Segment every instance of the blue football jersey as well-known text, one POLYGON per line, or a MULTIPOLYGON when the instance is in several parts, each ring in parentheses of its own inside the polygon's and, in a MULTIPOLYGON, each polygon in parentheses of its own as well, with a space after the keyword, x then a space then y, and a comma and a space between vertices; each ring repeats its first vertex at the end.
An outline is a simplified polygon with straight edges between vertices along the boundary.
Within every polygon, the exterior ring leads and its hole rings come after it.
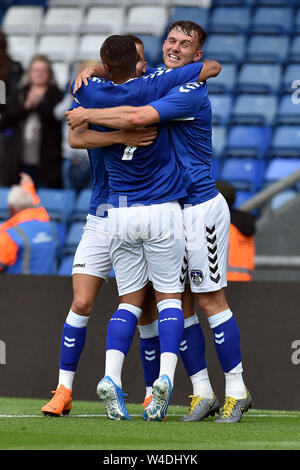
POLYGON ((192 204, 193 205, 201 203, 213 198, 218 194, 212 174, 211 166, 212 150, 212 120, 211 105, 209 100, 206 82, 187 83, 174 88, 167 95, 156 101, 149 104, 156 109, 160 116, 162 122, 169 121, 169 126, 170 138, 177 158, 180 163, 188 193, 180 202, 184 205, 192 204))
MULTIPOLYGON (((108 205, 115 207, 122 205, 140 204, 145 205, 161 203, 183 198, 186 194, 181 170, 175 157, 175 152, 170 144, 167 124, 162 122, 159 126, 159 133, 153 144, 147 147, 126 147, 122 145, 115 145, 107 147, 101 149, 108 175, 108 205)), ((187 65, 179 69, 160 70, 142 77, 131 79, 121 85, 95 77, 91 78, 87 86, 82 86, 74 96, 77 104, 86 108, 107 108, 125 105, 136 106, 142 106, 162 97, 178 84, 183 84, 191 80, 196 81, 203 67, 201 63, 187 65)), ((91 125, 91 128, 100 131, 112 131, 104 126, 91 125)))

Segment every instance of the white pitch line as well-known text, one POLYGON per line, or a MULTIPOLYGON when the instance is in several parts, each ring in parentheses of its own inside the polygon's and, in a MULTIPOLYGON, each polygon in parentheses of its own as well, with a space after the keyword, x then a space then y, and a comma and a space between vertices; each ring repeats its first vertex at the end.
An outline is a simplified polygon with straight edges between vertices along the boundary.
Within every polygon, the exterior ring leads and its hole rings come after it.
MULTIPOLYGON (((248 414, 245 416, 250 417, 263 417, 284 418, 288 417, 293 418, 298 418, 299 416, 300 415, 288 414, 283 414, 285 415, 279 414, 248 414)), ((60 416, 66 419, 69 418, 89 418, 94 417, 107 418, 107 414, 71 414, 68 416, 60 416)), ((29 415, 31 414, 23 415, 2 414, 1 416, 0 414, 0 419, 3 418, 43 418, 45 417, 41 414, 37 415, 35 414, 29 415)), ((168 416, 178 417, 182 417, 184 415, 180 414, 169 414, 168 416)), ((141 417, 141 414, 131 414, 132 417, 141 417)))

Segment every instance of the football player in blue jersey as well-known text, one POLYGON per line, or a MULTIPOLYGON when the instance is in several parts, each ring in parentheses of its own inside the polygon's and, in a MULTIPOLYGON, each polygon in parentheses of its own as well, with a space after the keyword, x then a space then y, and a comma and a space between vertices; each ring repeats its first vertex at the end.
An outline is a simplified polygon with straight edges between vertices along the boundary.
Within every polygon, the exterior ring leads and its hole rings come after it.
MULTIPOLYGON (((106 408, 108 416, 113 419, 130 419, 124 403, 121 387, 121 375, 122 365, 132 339, 145 295, 145 288, 150 278, 156 293, 157 307, 159 312, 160 364, 160 375, 153 386, 153 399, 146 409, 144 415, 144 420, 161 420, 165 416, 173 384, 173 380, 183 327, 183 315, 181 309, 181 296, 178 290, 179 276, 184 248, 182 216, 177 200, 186 194, 180 169, 176 161, 173 149, 169 146, 167 125, 161 124, 157 138, 153 144, 146 148, 125 148, 121 146, 108 147, 103 150, 104 161, 109 177, 108 209, 111 232, 110 252, 115 270, 120 298, 120 305, 109 323, 107 332, 106 375, 98 384, 98 393, 101 398, 106 400, 106 408)), ((136 79, 135 65, 129 68, 131 56, 128 37, 127 42, 128 49, 124 49, 124 37, 113 36, 105 41, 101 49, 101 56, 107 75, 113 80, 107 81, 96 78, 91 79, 87 86, 75 93, 75 106, 89 107, 94 106, 105 107, 109 105, 128 104, 134 105, 148 103, 151 96, 156 99, 164 95, 178 83, 184 84, 191 76, 193 81, 200 80, 199 75, 202 69, 202 63, 191 64, 174 70, 165 70, 136 79)))
MULTIPOLYGON (((193 388, 192 402, 189 413, 181 419, 185 421, 196 421, 218 412, 219 405, 211 386, 207 371, 205 359, 205 340, 196 315, 194 315, 192 293, 206 317, 213 332, 215 345, 219 360, 225 375, 225 401, 221 414, 215 422, 238 422, 251 405, 251 397, 243 382, 239 329, 227 302, 224 290, 227 284, 226 280, 228 240, 230 218, 228 208, 222 196, 218 193, 211 175, 211 159, 212 155, 211 136, 211 109, 207 94, 206 84, 192 83, 176 88, 163 98, 144 107, 136 108, 125 107, 106 110, 80 110, 70 125, 75 125, 82 122, 92 122, 118 128, 145 125, 173 120, 168 127, 177 158, 180 163, 188 189, 188 196, 182 199, 187 248, 186 264, 188 269, 189 283, 185 289, 183 306, 185 314, 185 329, 181 344, 181 358, 192 380, 193 388), (182 121, 173 121, 181 117, 182 121)), ((203 42, 203 33, 196 24, 189 22, 178 22, 170 26, 163 48, 164 60, 167 67, 177 68, 202 56, 197 51, 201 50, 203 42)), ((155 328, 152 323, 152 348, 155 343, 154 338, 155 328)))

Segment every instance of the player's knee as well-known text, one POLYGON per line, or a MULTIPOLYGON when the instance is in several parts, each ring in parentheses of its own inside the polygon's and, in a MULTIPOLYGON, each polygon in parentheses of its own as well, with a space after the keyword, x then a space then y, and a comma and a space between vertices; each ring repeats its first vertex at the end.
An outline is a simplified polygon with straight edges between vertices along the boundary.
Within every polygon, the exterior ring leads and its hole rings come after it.
POLYGON ((85 296, 81 295, 76 295, 78 296, 75 296, 73 301, 72 308, 73 311, 80 315, 89 316, 92 312, 94 304, 93 300, 85 296))
POLYGON ((220 291, 197 294, 197 298, 198 304, 201 310, 205 316, 210 316, 218 313, 228 308, 228 306, 224 291, 220 289, 220 291))

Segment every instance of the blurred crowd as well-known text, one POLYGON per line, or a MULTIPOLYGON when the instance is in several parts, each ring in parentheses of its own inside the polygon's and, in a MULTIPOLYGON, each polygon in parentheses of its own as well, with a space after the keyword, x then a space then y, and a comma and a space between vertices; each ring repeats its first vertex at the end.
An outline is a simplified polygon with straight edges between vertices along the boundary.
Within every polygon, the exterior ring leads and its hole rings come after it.
MULTIPOLYGON (((36 188, 62 188, 79 190, 91 187, 91 172, 87 152, 83 150, 71 149, 68 144, 68 130, 63 113, 71 106, 72 98, 68 92, 68 82, 63 93, 56 83, 50 61, 43 55, 33 56, 26 71, 19 62, 12 60, 8 53, 6 36, 0 30, 0 80, 4 82, 6 91, 5 102, 0 104, 0 186, 8 187, 18 183, 20 172, 24 172, 31 176, 36 188)), ((87 63, 79 64, 77 72, 82 68, 86 67, 87 63)))

